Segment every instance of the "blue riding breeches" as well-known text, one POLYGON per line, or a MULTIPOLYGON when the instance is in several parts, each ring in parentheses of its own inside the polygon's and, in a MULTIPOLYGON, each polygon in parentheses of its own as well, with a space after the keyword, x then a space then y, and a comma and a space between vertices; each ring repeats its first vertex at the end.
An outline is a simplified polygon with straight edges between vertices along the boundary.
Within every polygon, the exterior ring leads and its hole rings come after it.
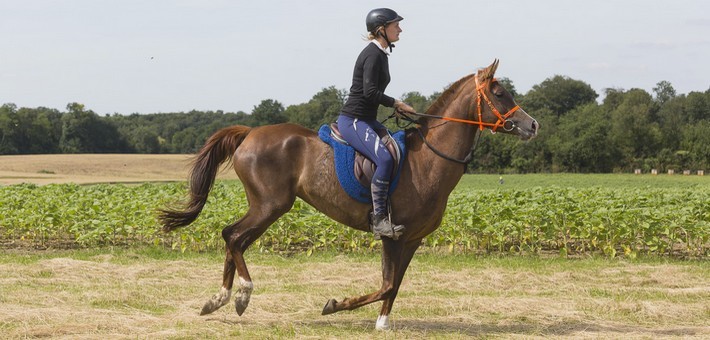
POLYGON ((366 157, 376 165, 376 169, 372 180, 374 185, 388 185, 395 165, 393 157, 383 143, 380 136, 388 133, 386 128, 379 122, 375 119, 369 120, 348 117, 341 114, 338 118, 337 122, 339 131, 345 140, 354 148, 366 157))

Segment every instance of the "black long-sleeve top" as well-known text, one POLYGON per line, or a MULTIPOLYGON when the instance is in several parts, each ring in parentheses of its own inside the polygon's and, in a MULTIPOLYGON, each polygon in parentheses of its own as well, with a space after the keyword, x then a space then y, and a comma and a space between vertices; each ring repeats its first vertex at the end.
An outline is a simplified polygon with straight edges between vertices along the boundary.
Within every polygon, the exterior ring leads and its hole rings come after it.
POLYGON ((383 93, 390 81, 388 58, 387 54, 374 43, 367 44, 358 57, 355 64, 352 83, 347 101, 341 110, 342 114, 353 118, 370 119, 376 119, 378 106, 383 105, 389 107, 394 107, 395 99, 383 93))

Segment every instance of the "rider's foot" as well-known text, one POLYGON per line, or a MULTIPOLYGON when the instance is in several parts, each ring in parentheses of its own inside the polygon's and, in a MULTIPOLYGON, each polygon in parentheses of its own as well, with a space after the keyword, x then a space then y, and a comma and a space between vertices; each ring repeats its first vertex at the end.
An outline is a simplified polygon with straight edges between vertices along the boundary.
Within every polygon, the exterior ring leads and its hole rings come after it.
POLYGON ((372 218, 371 229, 374 235, 377 240, 381 239, 381 237, 386 237, 391 239, 396 240, 404 233, 405 227, 401 225, 396 225, 391 223, 389 219, 386 215, 373 215, 372 218))

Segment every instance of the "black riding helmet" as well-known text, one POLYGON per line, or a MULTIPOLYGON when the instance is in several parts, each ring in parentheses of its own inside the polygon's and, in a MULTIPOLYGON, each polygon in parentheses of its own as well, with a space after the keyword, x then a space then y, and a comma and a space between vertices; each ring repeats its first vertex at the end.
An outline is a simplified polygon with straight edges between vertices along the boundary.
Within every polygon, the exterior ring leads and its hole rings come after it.
MULTIPOLYGON (((368 31, 374 35, 376 34, 378 28, 385 25, 403 20, 403 17, 399 16, 394 10, 387 8, 378 8, 370 11, 366 18, 366 26, 368 31)), ((391 52, 393 47, 396 47, 392 44, 387 36, 386 32, 382 31, 380 34, 384 37, 386 41, 391 52)))
POLYGON ((374 9, 369 12, 366 18, 366 25, 368 32, 375 33, 378 27, 391 23, 403 20, 403 17, 399 16, 395 11, 387 8, 377 8, 379 9, 374 9))

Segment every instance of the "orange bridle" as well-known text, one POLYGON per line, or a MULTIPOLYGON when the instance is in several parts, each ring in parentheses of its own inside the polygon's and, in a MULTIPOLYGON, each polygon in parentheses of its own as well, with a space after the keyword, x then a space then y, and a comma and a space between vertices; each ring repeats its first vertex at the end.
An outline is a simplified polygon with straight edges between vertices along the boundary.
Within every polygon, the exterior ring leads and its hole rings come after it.
POLYGON ((486 127, 491 127, 492 132, 496 132, 497 128, 501 127, 506 131, 511 131, 515 128, 515 124, 507 119, 520 108, 517 104, 504 114, 501 114, 486 94, 485 91, 485 83, 479 84, 478 76, 476 74, 474 77, 476 85, 476 103, 478 120, 472 120, 440 116, 418 113, 413 113, 414 115, 422 117, 438 119, 474 125, 478 125, 482 131, 486 127), (482 98, 499 120, 494 123, 488 123, 483 121, 482 112, 482 98))
MULTIPOLYGON (((492 133, 496 133, 497 128, 502 127, 505 131, 509 132, 516 128, 515 123, 507 119, 520 108, 517 104, 503 115, 499 112, 485 92, 485 83, 479 84, 478 76, 476 74, 474 77, 476 85, 476 101, 478 120, 472 120, 448 117, 419 113, 410 113, 416 116, 427 118, 439 119, 444 120, 480 126, 480 130, 490 126, 492 133), (487 104, 493 113, 499 119, 494 123, 488 123, 483 121, 482 106, 482 99, 487 104)), ((458 163, 464 164, 464 169, 471 160, 477 143, 477 139, 473 144, 470 151, 464 159, 457 159, 447 155, 440 151, 428 142, 419 126, 417 130, 422 141, 437 155, 447 160, 458 163)), ((419 123, 408 117, 406 113, 400 113, 400 116, 411 123, 419 123)), ((396 116, 396 109, 392 116, 396 116)))
MULTIPOLYGON (((486 83, 479 84, 478 76, 476 74, 474 77, 476 85, 476 97, 478 120, 475 124, 480 126, 480 130, 484 130, 484 126, 489 126, 494 133, 498 127, 502 127, 506 131, 511 131, 515 127, 512 121, 509 129, 505 125, 510 121, 506 120, 516 111, 521 108, 517 105, 516 105, 504 114, 501 114, 491 101, 484 91, 486 83), (482 110, 481 99, 483 98, 493 113, 497 116, 498 120, 493 124, 483 122, 482 115, 482 110)), ((492 81, 496 81, 495 77, 492 81)))

